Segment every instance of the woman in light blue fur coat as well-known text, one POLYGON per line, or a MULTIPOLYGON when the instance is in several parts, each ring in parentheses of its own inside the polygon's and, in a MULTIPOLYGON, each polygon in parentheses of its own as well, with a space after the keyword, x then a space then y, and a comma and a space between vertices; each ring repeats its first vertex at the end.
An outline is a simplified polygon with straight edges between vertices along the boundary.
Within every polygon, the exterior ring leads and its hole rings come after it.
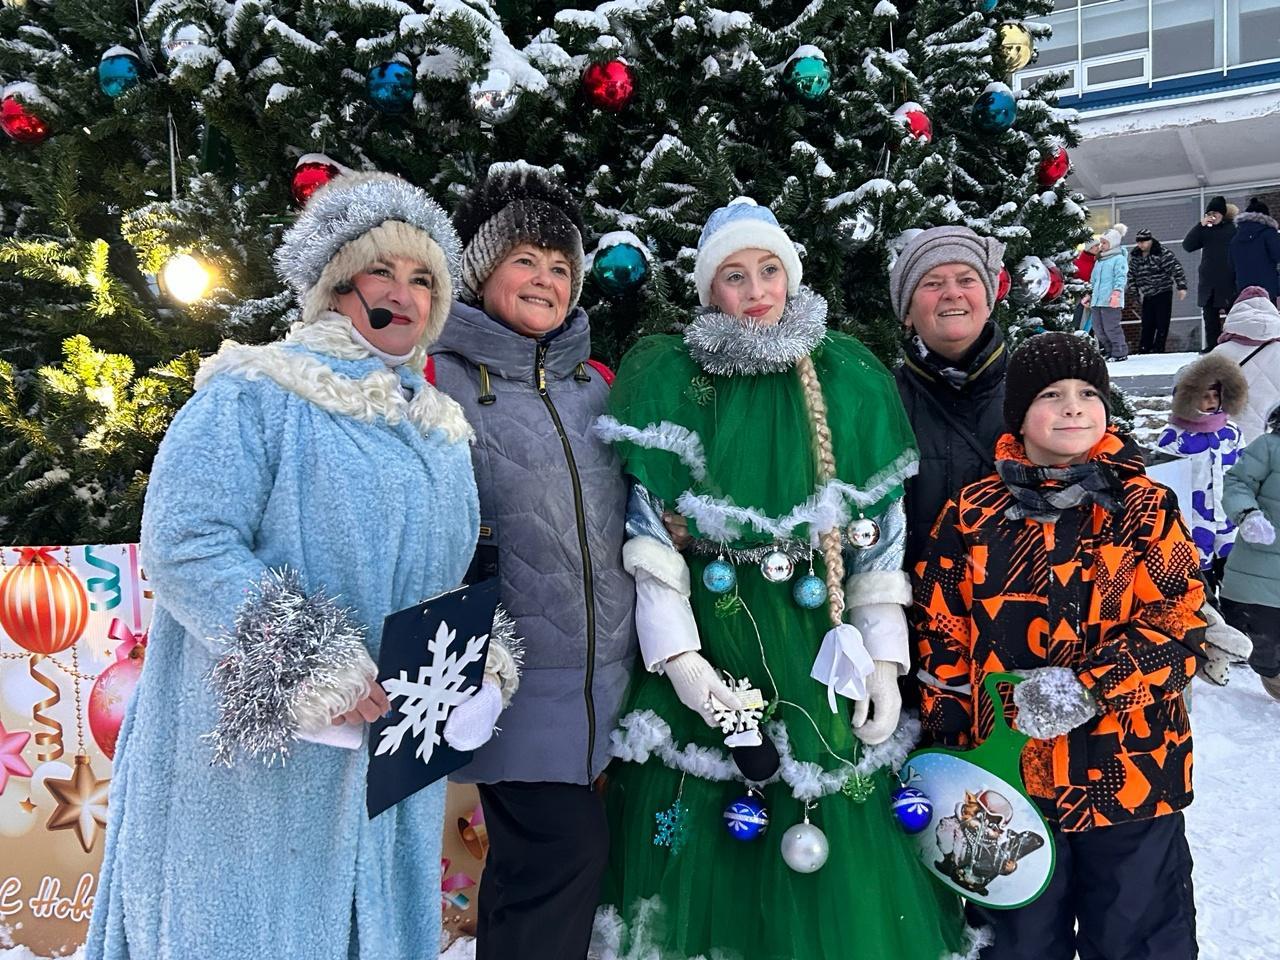
POLYGON ((281 274, 298 293, 303 316, 283 342, 262 346, 227 345, 201 368, 195 395, 176 417, 155 460, 143 518, 142 551, 157 602, 145 670, 123 727, 110 798, 106 851, 89 935, 88 958, 214 960, 435 958, 439 944, 440 845, 445 785, 439 781, 371 821, 365 811, 366 724, 387 708, 374 676, 384 616, 459 585, 472 556, 478 532, 478 504, 468 447, 472 435, 459 407, 423 381, 424 352, 444 324, 458 260, 458 242, 445 213, 417 188, 386 174, 351 174, 318 191, 276 254, 281 274), (344 731, 358 741, 355 749, 295 739, 344 731))

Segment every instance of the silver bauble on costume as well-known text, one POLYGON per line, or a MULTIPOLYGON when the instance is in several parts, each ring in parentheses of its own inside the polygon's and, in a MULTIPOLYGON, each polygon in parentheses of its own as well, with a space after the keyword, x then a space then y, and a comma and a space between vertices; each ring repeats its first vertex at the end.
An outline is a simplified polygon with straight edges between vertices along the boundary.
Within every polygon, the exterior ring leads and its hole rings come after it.
POLYGON ((776 550, 767 554, 760 562, 760 569, 766 580, 775 583, 787 582, 794 574, 795 565, 791 558, 783 551, 776 550))
POLYGON ((852 545, 859 548, 865 548, 875 545, 880 538, 880 529, 878 523, 873 519, 865 517, 859 517, 849 524, 846 532, 852 545))
POLYGON ((825 864, 829 855, 829 843, 822 830, 807 821, 790 827, 784 834, 781 841, 781 851, 783 859, 789 868, 798 873, 806 874, 815 872, 825 864))
POLYGON ((499 124, 509 119, 515 112, 518 102, 519 91, 511 75, 501 68, 491 67, 483 77, 469 85, 469 93, 473 111, 483 121, 494 124, 499 124))

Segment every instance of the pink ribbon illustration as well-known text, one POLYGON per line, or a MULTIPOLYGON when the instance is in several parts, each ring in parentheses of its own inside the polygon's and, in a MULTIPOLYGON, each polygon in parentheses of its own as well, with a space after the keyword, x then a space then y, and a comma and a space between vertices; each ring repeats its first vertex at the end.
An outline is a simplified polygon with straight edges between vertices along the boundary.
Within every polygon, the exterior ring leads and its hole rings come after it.
POLYGON ((448 872, 451 861, 447 858, 441 857, 441 873, 442 877, 441 886, 442 909, 452 906, 459 910, 465 910, 470 902, 469 898, 458 891, 475 885, 476 881, 465 873, 459 873, 449 876, 448 872))

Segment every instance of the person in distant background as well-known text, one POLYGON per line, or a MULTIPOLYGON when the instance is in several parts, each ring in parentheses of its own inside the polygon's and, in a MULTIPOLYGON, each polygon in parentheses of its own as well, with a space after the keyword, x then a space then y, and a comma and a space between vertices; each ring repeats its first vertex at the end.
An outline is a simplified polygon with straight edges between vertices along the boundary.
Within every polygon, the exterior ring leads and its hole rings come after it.
POLYGON ((1280 260, 1280 231, 1266 204, 1256 197, 1251 198, 1245 212, 1237 218, 1237 230, 1229 245, 1229 256, 1239 287, 1258 286, 1264 288, 1273 302, 1280 294, 1280 274, 1276 271, 1280 260))
POLYGON ((1183 241, 1183 249, 1188 252, 1203 251, 1198 272, 1198 291, 1197 302, 1203 311, 1203 353, 1213 348, 1222 330, 1221 313, 1231 307, 1237 287, 1235 275, 1228 252, 1229 245, 1236 232, 1235 217, 1238 209, 1232 204, 1228 204, 1223 196, 1215 196, 1210 201, 1201 220, 1189 231, 1183 241))
POLYGON ((1137 291, 1142 303, 1142 317, 1140 341, 1138 350, 1140 354, 1165 352, 1175 286, 1179 300, 1186 298, 1187 282, 1185 272, 1174 254, 1155 239, 1149 229, 1141 229, 1136 236, 1136 245, 1130 255, 1128 284, 1137 291))
POLYGON ((1122 223, 1117 223, 1100 235, 1098 256, 1091 275, 1091 290, 1084 301, 1090 312, 1094 334, 1104 355, 1107 360, 1123 361, 1128 359, 1128 347, 1121 320, 1125 302, 1125 290, 1128 284, 1128 261, 1120 244, 1128 228, 1122 223))

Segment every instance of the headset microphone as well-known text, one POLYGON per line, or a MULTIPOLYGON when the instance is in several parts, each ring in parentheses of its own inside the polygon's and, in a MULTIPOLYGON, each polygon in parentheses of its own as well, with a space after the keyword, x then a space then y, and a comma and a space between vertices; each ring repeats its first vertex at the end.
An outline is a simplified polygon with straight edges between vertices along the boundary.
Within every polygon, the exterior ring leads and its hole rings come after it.
POLYGON ((370 308, 366 300, 357 287, 348 282, 334 285, 334 291, 340 295, 345 295, 354 292, 364 307, 371 327, 376 330, 383 329, 392 323, 393 315, 391 311, 385 308, 370 308))

